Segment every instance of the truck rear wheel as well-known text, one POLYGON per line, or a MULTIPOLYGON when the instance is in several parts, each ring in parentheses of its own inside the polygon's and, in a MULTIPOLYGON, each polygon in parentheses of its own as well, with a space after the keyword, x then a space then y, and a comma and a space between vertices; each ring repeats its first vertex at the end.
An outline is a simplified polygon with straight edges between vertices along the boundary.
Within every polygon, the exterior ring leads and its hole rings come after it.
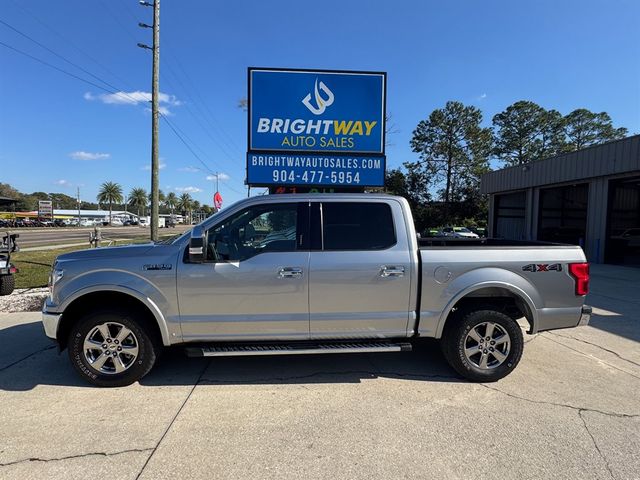
POLYGON ((521 329, 517 322, 503 313, 492 310, 478 310, 462 314, 460 320, 447 327, 441 340, 441 344, 444 355, 451 367, 464 377, 475 382, 494 382, 506 376, 516 367, 520 360, 523 352, 524 342, 521 329))
POLYGON ((8 275, 0 275, 0 296, 10 295, 14 291, 15 285, 15 278, 12 273, 8 275))
POLYGON ((152 369, 161 347, 145 327, 145 321, 137 313, 115 310, 106 310, 86 315, 72 326, 68 342, 70 359, 75 369, 91 384, 103 387, 115 387, 129 385, 142 378, 152 369))

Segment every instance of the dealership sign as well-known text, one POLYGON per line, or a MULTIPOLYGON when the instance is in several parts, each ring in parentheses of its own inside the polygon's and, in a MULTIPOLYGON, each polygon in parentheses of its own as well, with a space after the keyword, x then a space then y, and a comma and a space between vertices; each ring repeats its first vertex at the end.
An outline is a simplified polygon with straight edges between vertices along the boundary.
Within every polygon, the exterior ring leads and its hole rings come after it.
POLYGON ((371 72, 347 72, 316 70, 286 70, 249 68, 249 110, 247 172, 247 183, 251 185, 324 185, 361 187, 383 185, 385 165, 384 147, 385 139, 385 104, 386 74, 371 72))
POLYGON ((38 202, 38 216, 41 217, 53 217, 53 206, 52 201, 48 201, 40 200, 38 202))

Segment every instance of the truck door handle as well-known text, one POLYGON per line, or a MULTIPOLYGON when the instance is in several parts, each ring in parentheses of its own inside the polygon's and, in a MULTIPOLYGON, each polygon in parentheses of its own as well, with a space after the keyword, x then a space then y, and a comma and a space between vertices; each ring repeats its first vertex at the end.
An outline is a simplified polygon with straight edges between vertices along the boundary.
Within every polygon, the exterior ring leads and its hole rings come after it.
POLYGON ((302 277, 303 273, 302 269, 297 267, 283 267, 278 270, 278 277, 281 278, 298 278, 302 277))
POLYGON ((386 266, 386 265, 381 267, 380 274, 381 277, 403 277, 405 273, 405 266, 386 266))

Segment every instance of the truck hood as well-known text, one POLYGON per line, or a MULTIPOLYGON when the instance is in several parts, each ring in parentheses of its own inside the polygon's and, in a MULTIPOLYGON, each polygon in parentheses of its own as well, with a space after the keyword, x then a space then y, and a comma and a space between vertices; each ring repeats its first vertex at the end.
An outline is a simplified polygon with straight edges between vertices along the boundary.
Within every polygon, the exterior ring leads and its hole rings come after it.
POLYGON ((126 257, 137 257, 146 254, 157 246, 151 242, 147 244, 127 245, 115 247, 96 248, 84 250, 80 250, 64 254, 57 257, 57 261, 69 261, 89 259, 101 259, 113 257, 121 258, 126 257))

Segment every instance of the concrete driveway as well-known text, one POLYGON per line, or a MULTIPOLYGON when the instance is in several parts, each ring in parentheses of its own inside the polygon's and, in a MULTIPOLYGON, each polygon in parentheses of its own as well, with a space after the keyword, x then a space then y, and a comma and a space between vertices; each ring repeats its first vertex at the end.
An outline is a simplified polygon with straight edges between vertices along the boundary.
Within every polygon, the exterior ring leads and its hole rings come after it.
POLYGON ((522 362, 513 374, 496 384, 473 384, 461 381, 445 363, 435 343, 426 342, 413 353, 262 358, 186 359, 178 352, 168 352, 151 374, 139 384, 119 389, 88 388, 73 371, 66 354, 59 356, 42 333, 37 314, 0 314, 0 478, 145 478, 242 478, 365 479, 377 478, 640 479, 640 269, 594 265, 590 303, 597 313, 589 327, 545 333, 528 338, 522 362))

